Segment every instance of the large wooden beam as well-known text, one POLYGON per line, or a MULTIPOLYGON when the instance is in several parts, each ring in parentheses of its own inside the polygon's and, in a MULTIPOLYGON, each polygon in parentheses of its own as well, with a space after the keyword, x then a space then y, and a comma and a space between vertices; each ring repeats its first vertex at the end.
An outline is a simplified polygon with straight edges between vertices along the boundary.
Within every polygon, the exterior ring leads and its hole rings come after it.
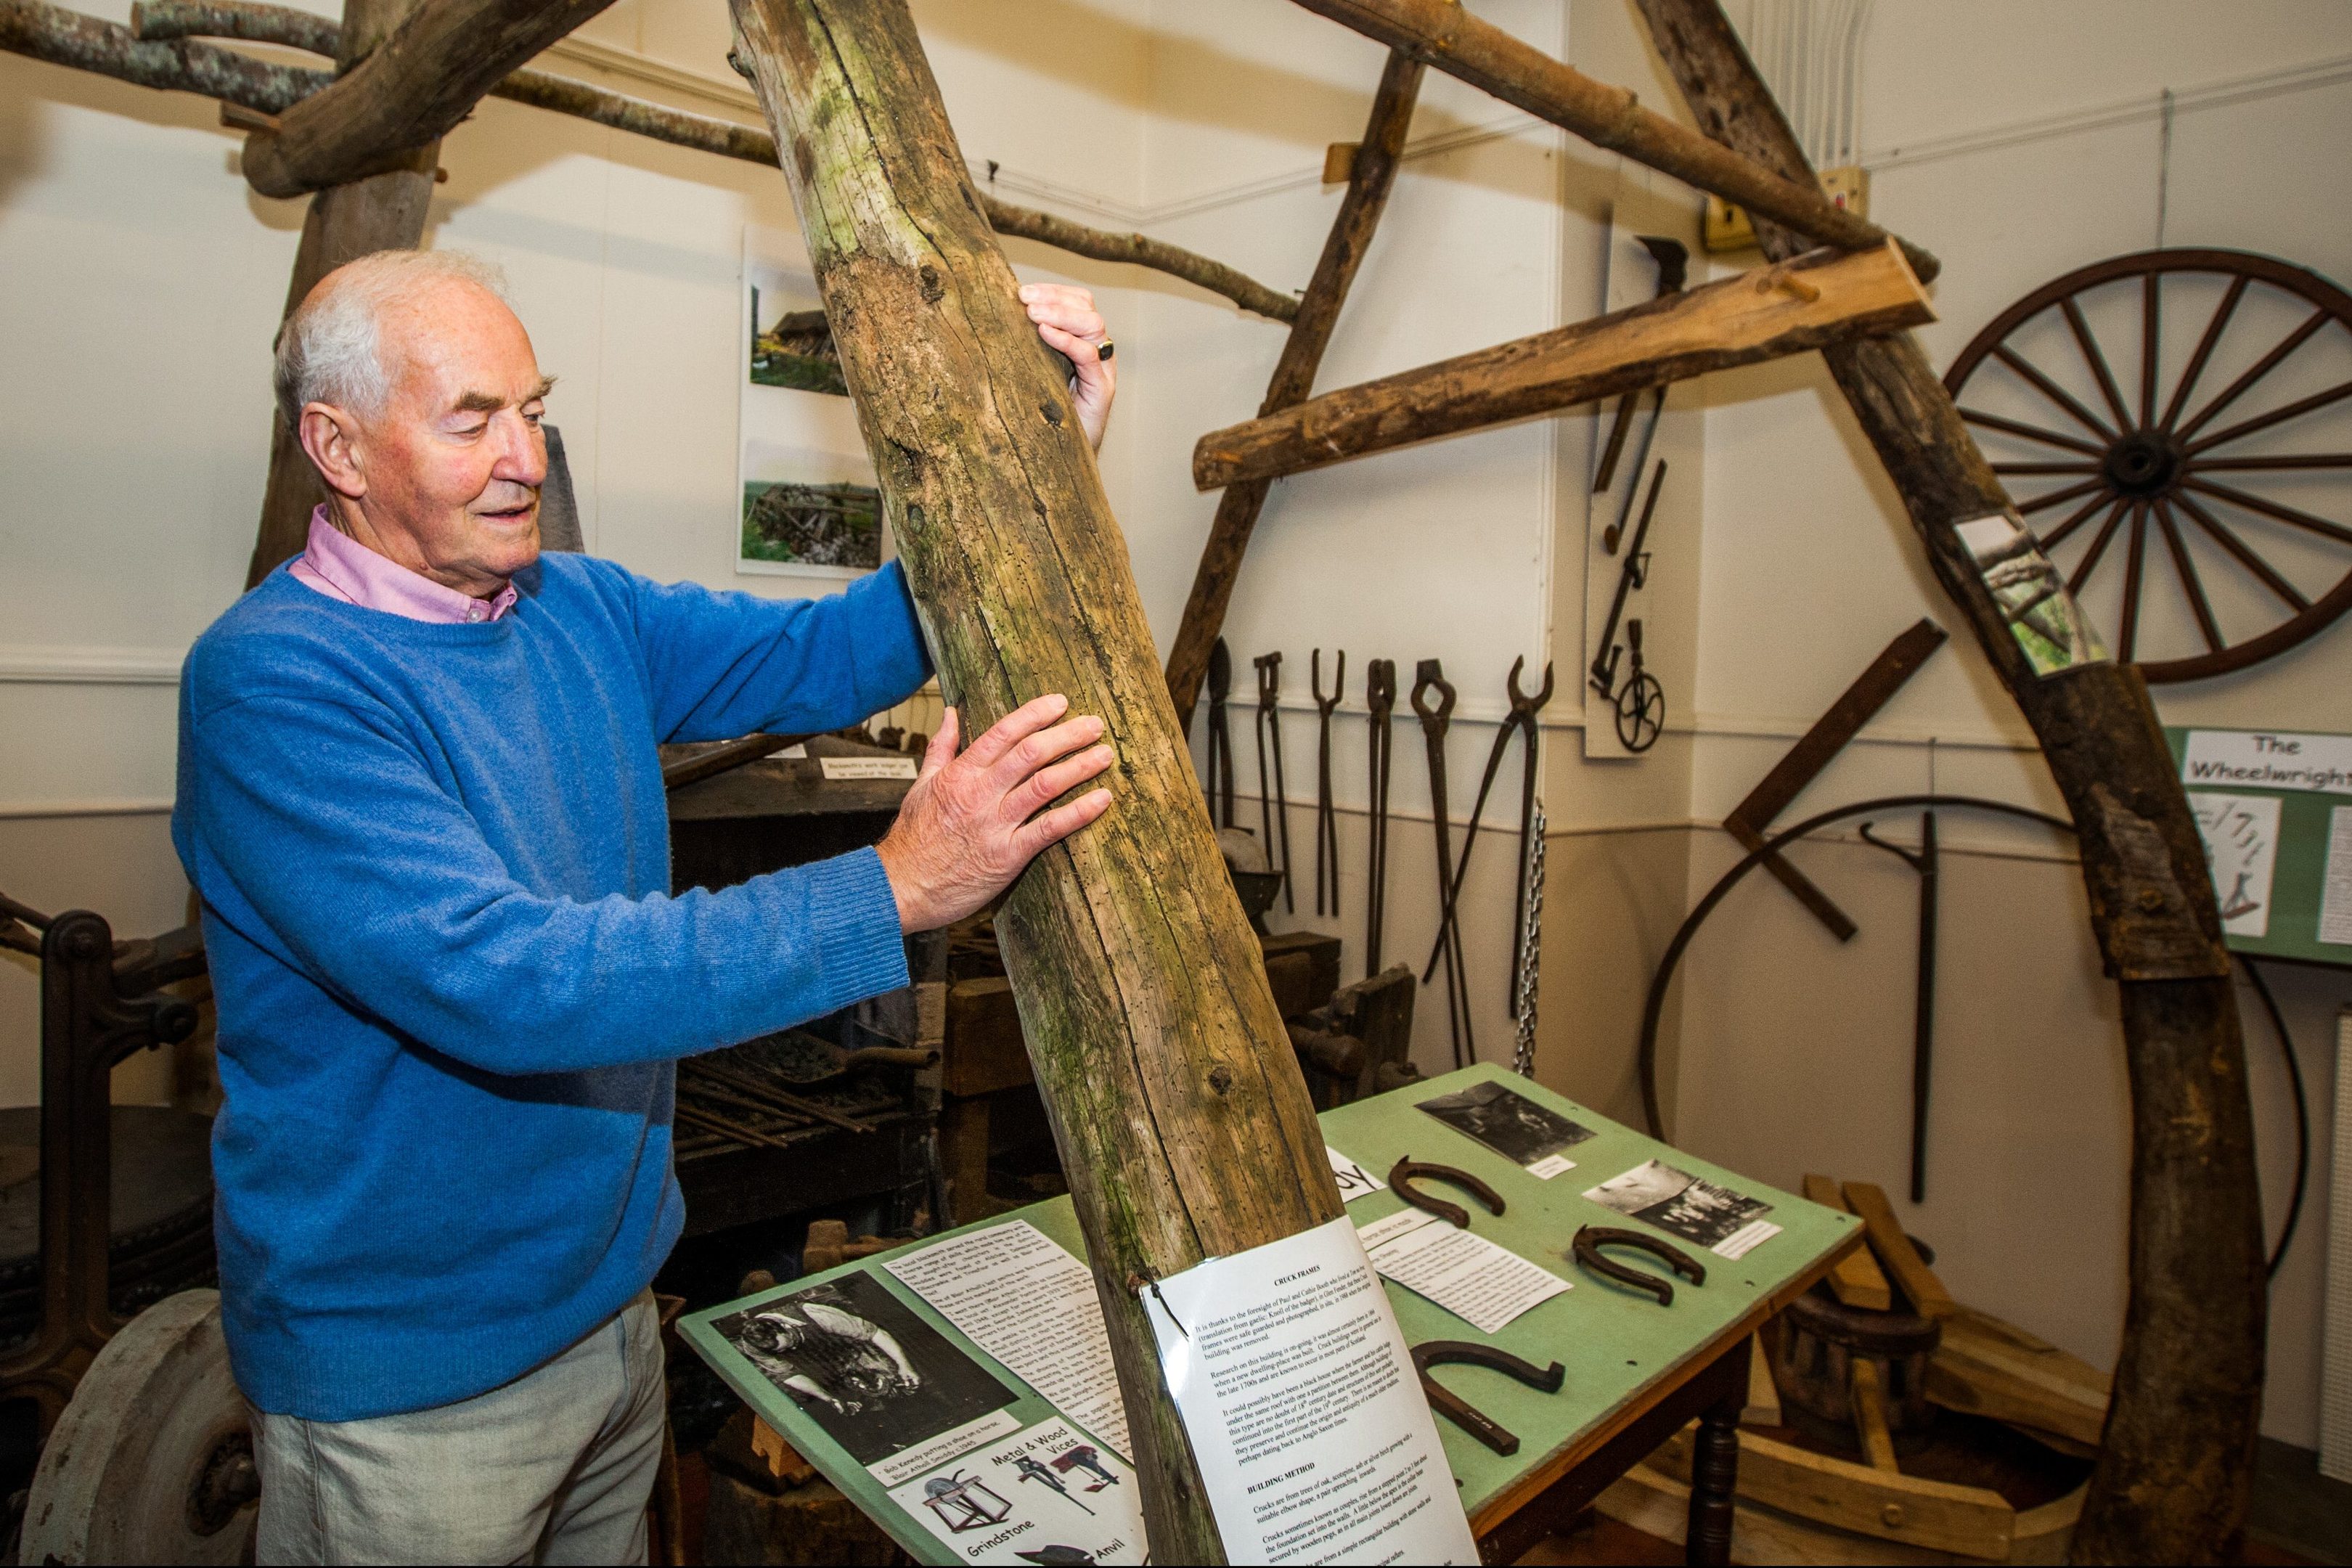
MULTIPOLYGON (((1386 64, 1340 205, 1261 405, 1262 416, 1302 402, 1309 395, 1317 370, 1389 196, 1406 140, 1423 68, 1419 62, 1393 51, 1386 64)), ((1247 481, 1228 486, 1222 494, 1168 660, 1166 679, 1180 721, 1186 731, 1222 626, 1244 554, 1268 495, 1267 482, 1247 481)))
MULTIPOLYGON (((380 250, 415 248, 422 239, 438 156, 438 140, 429 141, 362 177, 319 191, 307 212, 282 314, 289 317, 320 279, 344 263, 380 250)), ((269 468, 247 584, 250 587, 304 548, 310 515, 325 497, 322 484, 300 445, 297 431, 272 412, 269 468)), ((375 51, 408 13, 415 0, 346 0, 336 61, 346 70, 375 51)), ((325 89, 294 106, 316 101, 325 89)))
MULTIPOLYGON (((1639 105, 1634 93, 1591 79, 1465 10, 1456 0, 1297 0, 1302 6, 1412 57, 1586 140, 1749 209, 1750 214, 1788 226, 1822 244, 1857 249, 1882 244, 1888 234, 1830 200, 1811 175, 1793 177, 1639 105)), ((1923 281, 1932 281, 1940 266, 1932 254, 1902 241, 1914 270, 1923 281)))
POLYGON ((264 195, 289 197, 353 182, 405 158, 454 128, 500 79, 604 8, 612 0, 422 0, 394 31, 341 74, 332 86, 289 109, 275 132, 256 132, 247 140, 242 166, 249 184, 264 195))
POLYGON ((1330 393, 1275 414, 1207 434, 1196 445, 1192 471, 1200 489, 1272 479, 1449 434, 1470 430, 1934 320, 1933 307, 1897 248, 1890 242, 1851 255, 1828 249, 1591 320, 1330 393))
POLYGON ((1062 375, 1038 342, 963 162, 903 0, 732 0, 738 43, 776 135, 846 379, 947 692, 973 734, 1021 701, 1056 690, 1105 721, 1119 757, 1111 813, 1031 865, 995 919, 1024 1033, 1087 1240, 1132 1432, 1152 1555, 1164 1563, 1223 1561, 1190 1447, 1167 1394, 1137 1289, 1210 1257, 1236 1253, 1328 1222, 1342 1213, 1316 1121, 1254 938, 1225 874, 1160 674, 1122 539, 1062 375))
POLYGON ((240 53, 191 41, 144 41, 117 25, 37 0, 6 0, 0 4, 0 49, 152 89, 196 93, 264 113, 277 114, 332 79, 324 72, 258 60, 240 53))
MULTIPOLYGON (((2008 500, 1916 341, 1908 333, 1842 345, 1824 353, 1832 377, 1903 499, 1933 569, 2032 727, 2079 831, 2082 866, 2100 951, 2119 988, 2133 1123, 2129 1301, 2105 1440, 2071 1552, 2075 1563, 2232 1562, 2248 1505, 2263 1367, 2265 1277, 2242 1040, 2203 849, 2143 680, 2131 668, 2105 662, 2041 679, 2030 668, 1952 525, 2006 508, 2008 500)), ((1808 172, 1801 151, 1716 0, 1636 0, 1654 40, 1705 131, 1795 179, 1808 172)), ((1767 255, 1786 255, 1801 241, 1769 224, 1758 226, 1767 255)))

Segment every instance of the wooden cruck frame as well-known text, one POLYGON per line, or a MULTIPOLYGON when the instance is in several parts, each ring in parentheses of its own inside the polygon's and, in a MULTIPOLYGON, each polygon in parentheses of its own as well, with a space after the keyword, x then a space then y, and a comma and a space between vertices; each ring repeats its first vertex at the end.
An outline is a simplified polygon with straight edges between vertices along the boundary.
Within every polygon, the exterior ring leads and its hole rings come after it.
MULTIPOLYGON (((758 89, 772 137, 523 68, 609 0, 347 0, 343 25, 242 0, 146 0, 129 31, 31 0, 0 0, 0 47, 159 88, 210 95, 248 132, 243 169, 265 195, 312 194, 288 306, 344 259, 420 240, 441 137, 491 93, 783 170, 792 186, 841 359, 948 692, 975 728, 1046 689, 1108 718, 1119 755, 1117 807, 1091 832, 1046 854, 1013 890, 998 923, 1023 1021, 1087 1239, 1134 1434, 1152 1549, 1159 1561, 1223 1561, 1189 1447, 1169 1403, 1136 1295, 1158 1278, 1324 1223, 1342 1212, 1286 1035, 1216 850, 1181 737, 1245 547, 1275 476, 1780 353, 1819 349, 1908 510, 1936 574, 2035 731, 2077 826, 2096 941, 2121 995, 2134 1121, 2129 1312, 2105 1443, 2073 1551, 2077 1562, 2222 1561, 2244 1519, 2263 1366, 2263 1273, 2241 1033, 2200 843, 2141 679, 2128 667, 2099 663, 2044 679, 2031 670, 1953 529, 2009 502, 1911 336, 1936 261, 1829 202, 1716 0, 1635 0, 1700 129, 1661 116, 1443 0, 1297 0, 1391 50, 1339 214, 1305 297, 1292 300, 1201 256, 995 203, 970 180, 902 0, 733 0, 736 66, 758 89), (1311 399, 1314 374, 1391 184, 1420 79, 1433 67, 1591 141, 1748 208, 1772 266, 1687 295, 1311 399), (1167 670, 1159 669, 1118 531, 1065 387, 1018 307, 1000 232, 1167 270, 1291 326, 1259 418, 1202 438, 1194 477, 1223 493, 1167 670), (199 38, 270 41, 333 56, 334 75, 263 62, 199 38)), ((297 550, 312 491, 298 447, 279 431, 254 565, 257 575, 297 550)))

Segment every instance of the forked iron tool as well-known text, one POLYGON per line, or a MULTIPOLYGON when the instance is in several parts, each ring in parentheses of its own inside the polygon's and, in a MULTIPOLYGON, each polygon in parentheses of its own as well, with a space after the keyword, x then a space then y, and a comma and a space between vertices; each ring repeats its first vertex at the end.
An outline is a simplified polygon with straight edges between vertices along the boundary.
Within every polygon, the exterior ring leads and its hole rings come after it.
MULTIPOLYGON (((1436 970, 1458 906, 1473 847, 1480 829, 1483 811, 1513 734, 1523 736, 1523 792, 1519 825, 1521 852, 1515 891, 1512 930, 1516 936, 1527 924, 1528 834, 1535 804, 1539 728, 1537 716, 1551 698, 1554 688, 1554 668, 1548 661, 1541 689, 1531 697, 1520 690, 1519 680, 1526 658, 1517 658, 1507 679, 1510 710, 1496 735, 1465 832, 1440 932, 1423 971, 1422 982, 1427 984, 1436 970)), ((1517 974, 1510 977, 1508 1009, 1513 1019, 1519 1016, 1517 974)))
POLYGON ((1319 647, 1311 652, 1310 683, 1318 711, 1318 761, 1316 840, 1316 914, 1339 916, 1339 857, 1331 766, 1331 721, 1344 692, 1345 651, 1337 649, 1334 685, 1328 698, 1320 687, 1319 647))
POLYGON ((1265 851, 1271 865, 1276 854, 1276 824, 1279 823, 1281 872, 1286 910, 1295 913, 1295 907, 1278 705, 1282 654, 1278 651, 1254 659, 1257 679, 1256 740, 1260 777, 1260 804, 1265 851), (1273 790, 1269 796, 1265 784, 1269 750, 1273 772, 1273 790))
POLYGON ((1386 876, 1389 788, 1392 751, 1392 718, 1396 694, 1394 660, 1376 658, 1369 661, 1367 683, 1369 782, 1368 795, 1368 864, 1365 975, 1367 979, 1381 972, 1386 876))
POLYGON ((1227 708, 1232 671, 1231 654, 1222 637, 1213 644, 1207 671, 1208 730, 1203 784, 1214 826, 1226 829, 1234 826, 1235 787, 1234 758, 1227 708))
POLYGON ((1456 696, 1455 689, 1443 679, 1441 660, 1419 660, 1410 700, 1423 728, 1429 771, 1441 919, 1440 944, 1444 959, 1450 1038, 1456 1069, 1476 1062, 1466 981, 1466 966, 1459 931, 1453 919, 1454 874, 1450 822, 1447 805, 1444 742, 1456 696), (1440 699, 1433 707, 1425 700, 1426 694, 1434 689, 1440 699))

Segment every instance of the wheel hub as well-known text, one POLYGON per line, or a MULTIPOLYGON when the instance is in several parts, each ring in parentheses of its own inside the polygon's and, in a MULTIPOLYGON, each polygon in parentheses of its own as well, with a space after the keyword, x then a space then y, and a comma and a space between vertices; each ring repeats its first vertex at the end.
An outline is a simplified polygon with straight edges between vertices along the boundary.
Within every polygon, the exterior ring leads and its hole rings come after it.
POLYGON ((2179 472, 2180 457, 2169 439, 2157 431, 2142 429, 2128 433, 2112 446, 2103 462, 2103 473, 2112 487, 2124 495, 2138 500, 2159 494, 2171 487, 2179 472))

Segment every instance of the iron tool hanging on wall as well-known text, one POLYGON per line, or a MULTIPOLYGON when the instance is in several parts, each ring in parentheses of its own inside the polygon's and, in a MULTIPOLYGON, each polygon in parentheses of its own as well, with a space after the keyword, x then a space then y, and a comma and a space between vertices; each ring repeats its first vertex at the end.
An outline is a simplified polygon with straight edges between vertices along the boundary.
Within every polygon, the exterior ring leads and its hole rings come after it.
POLYGON ((1234 826, 1235 783, 1227 705, 1232 674, 1231 654, 1221 637, 1213 647, 1208 668, 1208 734, 1203 775, 1213 826, 1226 829, 1234 826))
POLYGON ((1257 676, 1256 742, 1260 776, 1260 797, 1264 846, 1270 865, 1275 861, 1276 823, 1280 833, 1279 870, 1282 876, 1286 911, 1296 912, 1287 826, 1287 811, 1278 713, 1280 651, 1255 658, 1254 664, 1257 676), (1270 795, 1265 785, 1270 750, 1274 786, 1270 795))
POLYGON ((1875 837, 1872 821, 1864 820, 1858 830, 1863 840, 1898 858, 1913 869, 1918 880, 1918 913, 1912 1088, 1910 1200, 1924 1203, 1927 1124, 1931 1072, 1939 889, 1939 856, 1936 813, 1929 809, 1922 813, 1920 847, 1916 853, 1875 837))
POLYGON ((1410 701, 1422 724, 1429 769, 1441 921, 1440 943, 1444 958, 1450 1037, 1456 1068, 1476 1062, 1460 931, 1453 920, 1454 875, 1450 824, 1446 800, 1444 740, 1456 698, 1455 689, 1443 679, 1441 660, 1425 658, 1418 663, 1410 701), (1429 690, 1437 691, 1440 700, 1433 708, 1424 699, 1429 690))
POLYGON ((1318 712, 1318 790, 1316 829, 1316 914, 1339 916, 1339 860, 1331 768, 1331 719, 1344 691, 1345 651, 1337 650, 1333 688, 1327 698, 1320 685, 1319 647, 1311 651, 1310 684, 1318 712))
MULTIPOLYGON (((1614 555, 1640 476, 1645 465, 1662 416, 1668 384, 1663 383, 1653 390, 1651 408, 1633 463, 1634 484, 1629 485, 1615 524, 1604 537, 1604 550, 1614 555)), ((1688 252, 1683 243, 1663 236, 1635 236, 1659 267, 1657 298, 1681 290, 1686 281, 1688 252)), ((1626 435, 1641 393, 1629 391, 1619 401, 1591 489, 1596 495, 1611 489, 1626 435)))
POLYGON ((1365 961, 1367 979, 1380 972, 1382 945, 1390 778, 1392 752, 1392 716, 1396 693, 1394 660, 1376 658, 1369 661, 1367 679, 1369 783, 1368 796, 1368 855, 1365 961))
MULTIPOLYGON (((1622 619, 1629 594, 1645 585, 1651 556, 1645 545, 1667 466, 1662 458, 1654 468, 1635 531, 1622 563, 1612 607, 1589 670, 1590 685, 1614 707, 1618 738, 1630 752, 1643 752, 1654 744, 1662 730, 1665 706, 1662 685, 1643 668, 1641 619, 1622 619), (1622 685, 1619 679, 1621 663, 1631 653, 1622 685), (1622 647, 1617 639, 1622 624, 1626 641, 1622 647)), ((1613 525, 1603 543, 1613 552, 1619 529, 1613 525)))
MULTIPOLYGON (((1441 928, 1421 976, 1424 985, 1432 978, 1451 937, 1471 853, 1480 828, 1483 812, 1512 735, 1523 736, 1523 790, 1519 826, 1521 853, 1514 900, 1512 930, 1516 937, 1527 924, 1529 869, 1527 850, 1536 795, 1539 726, 1537 716, 1550 700, 1554 688, 1554 668, 1548 661, 1541 689, 1530 697, 1520 689, 1519 677, 1526 665, 1524 656, 1515 660, 1507 680, 1509 707, 1490 751, 1443 911, 1441 928)), ((1512 973, 1507 996, 1508 1016, 1519 1017, 1518 973, 1512 973)))

